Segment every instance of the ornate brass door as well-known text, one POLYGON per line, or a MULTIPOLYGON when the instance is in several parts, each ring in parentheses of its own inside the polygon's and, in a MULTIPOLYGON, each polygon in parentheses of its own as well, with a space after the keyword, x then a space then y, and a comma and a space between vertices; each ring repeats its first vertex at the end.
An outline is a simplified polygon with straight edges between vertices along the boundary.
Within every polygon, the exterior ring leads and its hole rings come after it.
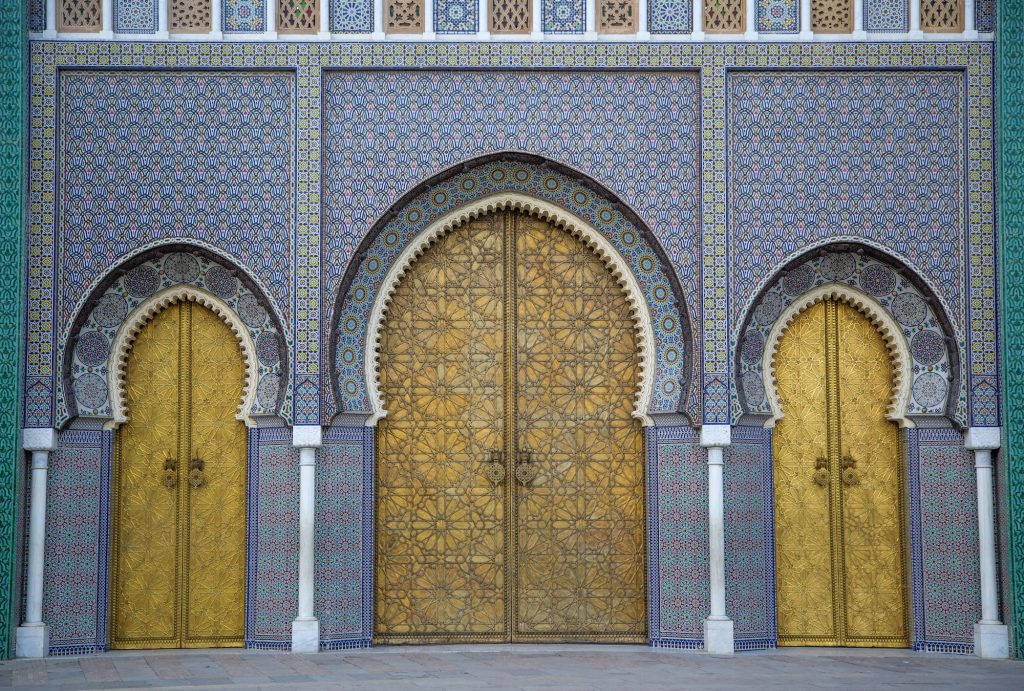
POLYGON ((881 335, 863 314, 846 304, 828 299, 811 307, 795 319, 782 337, 776 357, 776 378, 783 417, 773 431, 777 601, 779 645, 902 647, 908 646, 904 536, 904 499, 899 430, 885 417, 893 381, 892 363, 881 335))
POLYGON ((130 420, 118 431, 115 466, 112 625, 111 646, 117 648, 152 648, 242 646, 244 634, 244 602, 247 438, 244 425, 235 418, 244 382, 244 362, 235 335, 214 313, 197 303, 181 302, 162 310, 139 334, 128 357, 126 401, 130 420))
POLYGON ((447 234, 424 253, 403 278, 392 299, 382 336, 380 378, 388 413, 378 426, 377 493, 376 638, 383 642, 573 640, 643 641, 646 637, 642 435, 631 413, 639 373, 631 312, 619 285, 594 251, 564 231, 532 217, 510 212, 478 218, 447 234))

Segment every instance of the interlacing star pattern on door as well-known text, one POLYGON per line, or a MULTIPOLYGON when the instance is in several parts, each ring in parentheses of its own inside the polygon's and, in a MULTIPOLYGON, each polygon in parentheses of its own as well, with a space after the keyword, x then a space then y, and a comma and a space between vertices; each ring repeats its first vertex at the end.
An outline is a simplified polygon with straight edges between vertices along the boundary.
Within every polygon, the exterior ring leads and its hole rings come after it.
POLYGON ((244 382, 242 354, 235 335, 211 310, 190 301, 164 308, 139 334, 128 357, 126 401, 130 420, 118 430, 114 505, 112 648, 146 648, 242 646, 244 633, 244 599, 246 504, 246 429, 236 416, 244 382))
POLYGON ((871 322, 853 306, 829 299, 808 308, 792 322, 780 342, 774 365, 783 416, 774 430, 774 466, 777 602, 780 645, 827 645, 899 647, 908 646, 907 600, 904 543, 904 484, 898 427, 885 418, 893 382, 892 364, 883 339, 871 322))
POLYGON ((439 239, 413 265, 391 298, 381 342, 381 387, 388 413, 379 425, 377 471, 377 560, 375 635, 382 642, 441 641, 609 640, 641 641, 646 639, 642 438, 639 423, 631 417, 639 370, 633 319, 623 291, 598 255, 570 234, 540 219, 505 211, 468 222, 439 239))

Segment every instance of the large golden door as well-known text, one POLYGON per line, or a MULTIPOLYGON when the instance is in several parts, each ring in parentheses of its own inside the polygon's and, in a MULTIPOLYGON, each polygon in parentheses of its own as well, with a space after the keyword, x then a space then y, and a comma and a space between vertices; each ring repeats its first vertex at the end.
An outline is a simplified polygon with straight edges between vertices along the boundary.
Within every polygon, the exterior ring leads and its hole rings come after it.
POLYGON ((643 641, 646 637, 642 431, 631 414, 639 373, 631 311, 623 292, 600 258, 581 241, 545 221, 509 211, 482 217, 455 229, 429 248, 402 279, 390 304, 381 343, 380 378, 388 413, 378 427, 375 637, 381 642, 578 640, 643 641))
POLYGON ((183 302, 166 307, 140 332, 129 354, 126 378, 126 403, 130 420, 118 430, 115 469, 111 647, 118 648, 154 648, 242 646, 244 636, 244 602, 247 434, 243 423, 235 418, 244 383, 244 365, 236 336, 214 313, 197 303, 183 302))
POLYGON ((893 383, 892 365, 883 338, 869 320, 854 307, 828 299, 801 313, 783 334, 776 357, 776 376, 782 416, 773 434, 777 601, 779 645, 902 647, 908 646, 904 536, 904 500, 899 431, 895 423, 885 419, 893 383))

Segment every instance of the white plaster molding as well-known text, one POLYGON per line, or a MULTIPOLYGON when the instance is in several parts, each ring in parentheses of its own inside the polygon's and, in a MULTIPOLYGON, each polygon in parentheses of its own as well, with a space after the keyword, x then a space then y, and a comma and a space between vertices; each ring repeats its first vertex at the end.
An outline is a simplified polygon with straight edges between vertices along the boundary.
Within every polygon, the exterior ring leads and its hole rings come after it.
POLYGON ((247 328, 231 307, 219 298, 204 290, 188 284, 179 284, 160 291, 138 305, 127 317, 117 332, 108 361, 108 389, 113 419, 107 426, 113 429, 128 421, 129 415, 125 400, 125 381, 129 354, 134 341, 144 328, 157 314, 170 305, 186 301, 193 301, 210 309, 231 329, 240 344, 246 372, 243 392, 236 417, 248 426, 256 426, 250 414, 255 401, 258 378, 258 366, 255 345, 247 328))
POLYGON ((913 423, 906 415, 910 399, 912 379, 912 361, 908 343, 901 329, 886 309, 873 298, 857 289, 845 284, 828 283, 811 290, 801 296, 786 308, 773 325, 769 333, 762 358, 762 375, 764 387, 772 416, 763 426, 772 428, 784 415, 779 401, 775 371, 775 359, 782 336, 793 321, 804 311, 823 300, 834 299, 850 305, 866 316, 879 332, 885 343, 893 364, 893 388, 886 415, 887 419, 896 422, 902 427, 914 427, 913 423))
POLYGON ((721 424, 713 425, 709 424, 701 425, 700 432, 700 445, 703 447, 725 447, 730 445, 731 441, 731 425, 721 424))
POLYGON ((966 430, 964 441, 966 450, 995 450, 1001 448, 1001 428, 997 427, 971 427, 966 430))
POLYGON ((57 430, 50 428, 23 428, 22 433, 22 448, 26 451, 54 451, 57 447, 57 441, 58 437, 57 430))
POLYGON ((322 428, 318 425, 297 425, 293 427, 293 447, 317 448, 322 446, 322 428))
POLYGON ((633 416, 647 426, 653 423, 647 414, 653 390, 654 342, 651 316, 638 281, 619 252, 606 238, 584 221, 567 210, 541 199, 517 192, 503 192, 484 197, 446 214, 417 235, 396 260, 388 271, 371 310, 367 332, 365 377, 372 413, 366 421, 366 426, 373 426, 388 414, 380 390, 378 362, 382 329, 393 294, 402 278, 416 260, 434 243, 458 226, 483 215, 506 209, 518 210, 551 222, 584 242, 600 256, 623 290, 629 304, 637 336, 640 380, 634 402, 633 416))

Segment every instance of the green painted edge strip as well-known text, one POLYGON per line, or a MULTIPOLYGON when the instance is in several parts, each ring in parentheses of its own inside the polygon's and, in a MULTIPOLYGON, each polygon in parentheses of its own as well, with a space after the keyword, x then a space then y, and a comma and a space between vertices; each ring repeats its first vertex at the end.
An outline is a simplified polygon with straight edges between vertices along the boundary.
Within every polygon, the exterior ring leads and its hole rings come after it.
POLYGON ((1019 0, 998 0, 997 43, 997 166, 999 185, 997 216, 999 225, 1002 333, 1003 416, 1005 436, 1002 457, 1006 475, 1010 585, 1008 600, 1011 631, 1011 655, 1024 658, 1024 119, 1024 8, 1019 0))
POLYGON ((20 408, 22 335, 23 261, 24 185, 26 53, 25 17, 27 4, 24 0, 0 2, 0 140, 0 289, 6 297, 0 301, 0 592, 7 595, 0 598, 0 658, 10 657, 14 625, 16 555, 18 516, 18 474, 21 466, 20 437, 20 408))

